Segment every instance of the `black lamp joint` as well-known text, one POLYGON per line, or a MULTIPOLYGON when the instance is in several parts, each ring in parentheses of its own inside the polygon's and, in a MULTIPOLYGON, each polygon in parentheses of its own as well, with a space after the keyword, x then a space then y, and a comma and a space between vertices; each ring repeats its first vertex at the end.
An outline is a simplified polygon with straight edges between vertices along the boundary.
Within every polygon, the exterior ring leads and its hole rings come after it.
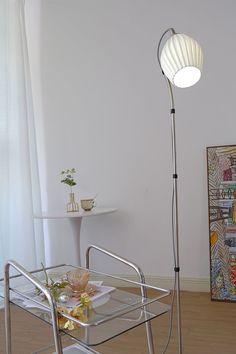
POLYGON ((180 272, 180 267, 174 267, 174 271, 176 272, 180 272))
POLYGON ((173 178, 176 179, 178 178, 178 175, 177 174, 173 174, 173 178))
POLYGON ((175 114, 175 108, 171 108, 170 112, 172 113, 170 114, 175 114))

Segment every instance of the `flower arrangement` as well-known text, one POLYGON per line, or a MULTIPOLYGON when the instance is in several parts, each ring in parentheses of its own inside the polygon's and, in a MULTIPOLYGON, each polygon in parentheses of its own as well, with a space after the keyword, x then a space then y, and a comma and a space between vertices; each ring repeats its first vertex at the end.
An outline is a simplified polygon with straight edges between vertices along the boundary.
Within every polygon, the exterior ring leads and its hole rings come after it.
POLYGON ((64 329, 73 330, 79 328, 79 324, 75 322, 64 317, 63 314, 64 313, 84 322, 88 319, 85 313, 85 309, 89 307, 91 303, 90 296, 86 293, 82 293, 80 297, 80 305, 76 306, 71 309, 68 309, 68 308, 64 306, 60 306, 57 308, 58 312, 58 321, 59 327, 60 329, 64 329))
MULTIPOLYGON (((77 328, 80 326, 72 320, 69 320, 63 316, 63 312, 64 313, 82 321, 87 321, 87 311, 84 311, 89 308, 91 303, 90 295, 93 295, 96 291, 96 286, 88 284, 89 273, 87 271, 83 271, 76 269, 67 273, 65 277, 58 281, 54 281, 53 279, 49 277, 42 263, 44 275, 45 273, 45 285, 50 291, 56 302, 58 302, 60 306, 57 306, 58 318, 58 324, 60 329, 65 329, 72 330, 77 328), (73 298, 80 303, 72 308, 62 305, 62 304, 73 298)), ((37 295, 42 296, 42 301, 47 301, 46 297, 42 293, 40 289, 36 288, 37 295)))
POLYGON ((75 168, 73 168, 71 169, 63 170, 61 173, 61 183, 63 183, 67 185, 71 188, 71 192, 72 191, 72 187, 76 185, 77 184, 75 180, 74 179, 74 175, 76 172, 75 168))
POLYGON ((77 184, 74 178, 74 175, 76 172, 75 168, 70 168, 72 169, 62 170, 61 175, 61 183, 63 183, 69 186, 70 188, 69 200, 70 199, 69 203, 67 203, 67 212, 78 212, 79 210, 79 204, 75 201, 75 197, 73 192, 72 191, 72 187, 76 185, 77 184))

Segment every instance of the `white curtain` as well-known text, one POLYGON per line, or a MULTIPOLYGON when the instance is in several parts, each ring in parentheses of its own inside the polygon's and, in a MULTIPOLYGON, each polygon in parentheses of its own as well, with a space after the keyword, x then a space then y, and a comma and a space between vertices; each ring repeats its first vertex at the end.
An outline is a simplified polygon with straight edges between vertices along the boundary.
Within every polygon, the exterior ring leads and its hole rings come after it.
POLYGON ((14 259, 29 269, 37 268, 44 259, 44 248, 42 223, 34 223, 33 214, 40 211, 40 196, 36 144, 30 75, 24 15, 24 0, 0 0, 0 270, 0 277, 3 271, 3 266, 7 259, 14 259))

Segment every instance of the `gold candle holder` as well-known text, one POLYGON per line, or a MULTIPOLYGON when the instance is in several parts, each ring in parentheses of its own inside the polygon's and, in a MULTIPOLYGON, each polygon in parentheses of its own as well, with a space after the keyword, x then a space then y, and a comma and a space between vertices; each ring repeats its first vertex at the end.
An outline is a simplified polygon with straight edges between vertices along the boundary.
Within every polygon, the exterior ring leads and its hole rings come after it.
POLYGON ((69 202, 67 204, 67 212, 78 212, 79 210, 79 205, 75 200, 75 198, 74 193, 70 192, 72 193, 69 193, 69 202))

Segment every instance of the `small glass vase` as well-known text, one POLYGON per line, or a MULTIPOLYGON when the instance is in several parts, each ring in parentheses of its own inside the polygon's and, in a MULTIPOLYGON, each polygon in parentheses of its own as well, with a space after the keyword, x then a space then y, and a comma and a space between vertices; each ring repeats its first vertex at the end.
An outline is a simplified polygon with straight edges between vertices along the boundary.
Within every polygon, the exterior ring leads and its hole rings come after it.
POLYGON ((67 212, 78 212, 79 210, 79 205, 76 201, 75 203, 75 198, 74 193, 70 192, 72 193, 69 193, 69 203, 67 203, 67 212))

